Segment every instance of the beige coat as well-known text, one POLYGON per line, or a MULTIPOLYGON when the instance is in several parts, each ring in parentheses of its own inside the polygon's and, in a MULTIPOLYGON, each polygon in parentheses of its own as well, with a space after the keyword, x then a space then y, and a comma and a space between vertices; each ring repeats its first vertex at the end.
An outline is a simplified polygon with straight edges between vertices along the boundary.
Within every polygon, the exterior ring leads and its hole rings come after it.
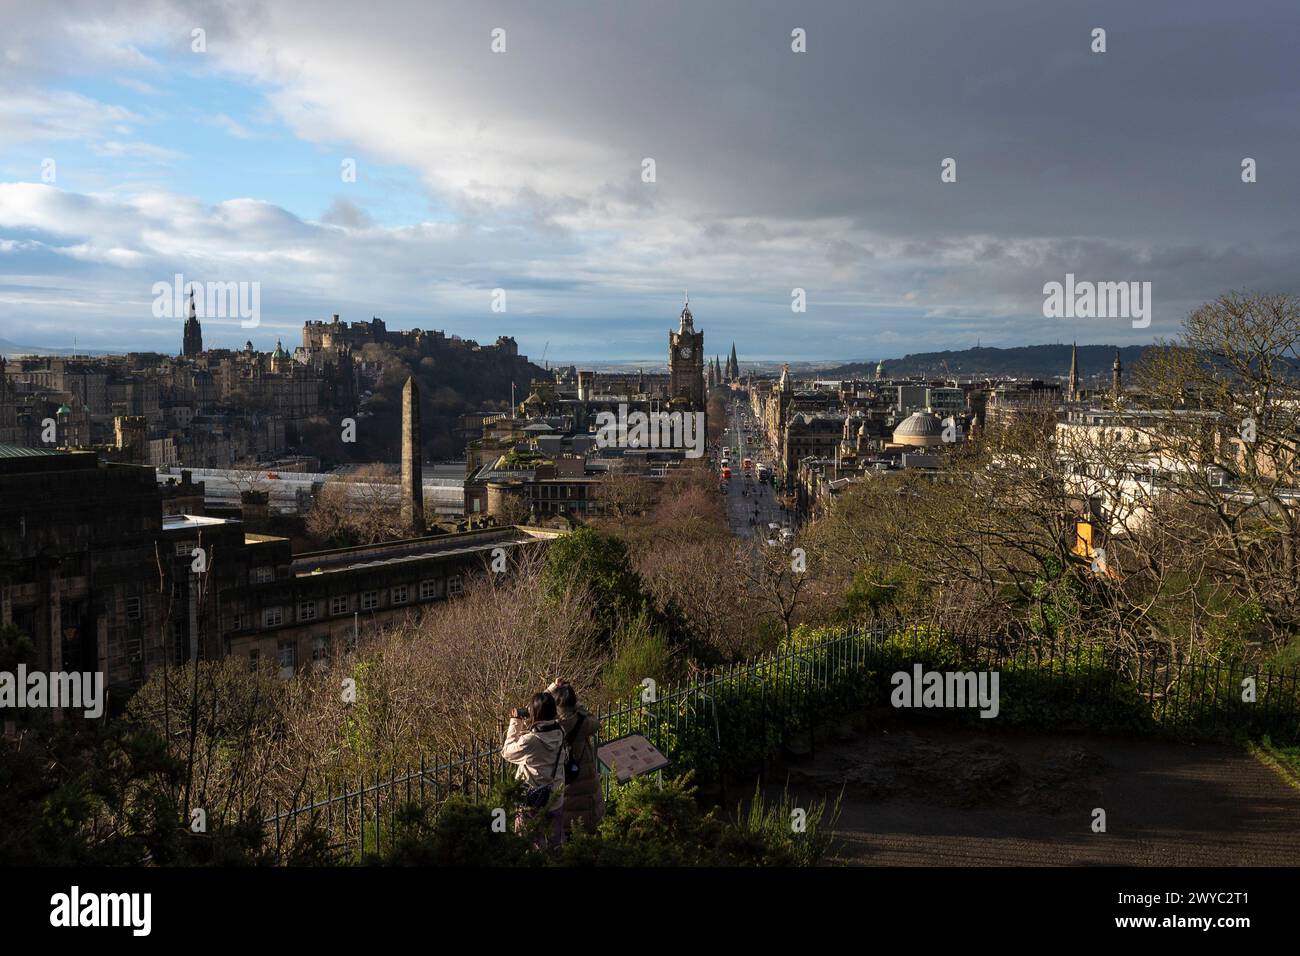
MULTIPOLYGON (((527 788, 551 785, 555 794, 561 794, 564 787, 564 771, 565 755, 560 753, 565 735, 560 723, 553 721, 536 725, 530 730, 527 721, 519 718, 511 718, 501 753, 502 757, 508 762, 517 765, 516 778, 524 781, 527 788)), ((558 803, 553 803, 552 808, 558 807, 558 803)))

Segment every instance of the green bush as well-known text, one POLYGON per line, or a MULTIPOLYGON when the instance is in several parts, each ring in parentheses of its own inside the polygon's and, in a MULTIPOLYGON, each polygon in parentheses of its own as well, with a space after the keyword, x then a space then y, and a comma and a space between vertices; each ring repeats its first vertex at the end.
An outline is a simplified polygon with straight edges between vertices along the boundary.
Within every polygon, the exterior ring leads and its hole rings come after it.
POLYGON ((602 675, 602 692, 615 699, 628 698, 640 693, 642 680, 648 675, 656 675, 656 680, 664 684, 680 669, 674 650, 663 628, 657 627, 651 615, 644 609, 634 617, 623 622, 617 629, 613 639, 613 659, 606 667, 602 675))
POLYGON ((812 866, 824 857, 838 805, 829 812, 823 801, 809 806, 800 832, 791 825, 794 807, 787 795, 779 802, 767 806, 758 792, 747 811, 738 812, 735 822, 722 819, 716 810, 701 811, 690 773, 659 782, 641 777, 617 788, 596 834, 577 833, 557 849, 539 848, 529 834, 514 833, 513 819, 523 793, 516 787, 506 788, 484 803, 456 797, 447 800, 434 819, 418 808, 404 809, 392 849, 366 861, 394 865, 475 866, 687 866, 812 866), (503 814, 508 823, 504 829, 492 825, 503 814))
POLYGON ((833 804, 828 806, 824 799, 811 801, 808 807, 798 807, 789 793, 788 783, 779 801, 770 804, 765 800, 760 787, 756 786, 754 796, 746 808, 737 809, 736 830, 759 840, 765 846, 778 847, 796 866, 814 866, 819 864, 831 846, 834 827, 839 817, 843 793, 843 788, 833 804))
MULTIPOLYGON (((202 833, 191 830, 189 809, 183 805, 185 764, 169 756, 160 737, 125 722, 103 722, 75 727, 57 725, 28 733, 21 743, 0 742, 0 865, 160 865, 268 865, 278 861, 261 809, 252 806, 241 818, 226 822, 211 814, 202 833)), ((281 859, 291 863, 327 863, 332 861, 323 832, 305 825, 282 848, 281 859)))
POLYGON ((542 861, 537 855, 527 834, 516 833, 514 827, 515 811, 523 802, 522 784, 516 782, 501 786, 486 801, 475 801, 460 795, 449 797, 435 812, 426 806, 408 805, 399 812, 391 850, 370 856, 365 862, 393 865, 442 866, 507 866, 540 865, 542 861))

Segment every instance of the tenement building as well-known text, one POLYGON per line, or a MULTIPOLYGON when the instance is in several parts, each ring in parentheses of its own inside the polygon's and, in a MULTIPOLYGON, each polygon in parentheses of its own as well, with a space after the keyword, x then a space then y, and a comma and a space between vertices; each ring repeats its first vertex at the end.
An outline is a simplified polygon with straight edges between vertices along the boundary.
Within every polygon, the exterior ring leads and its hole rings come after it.
POLYGON ((160 485, 152 467, 104 461, 98 453, 0 445, 0 623, 14 626, 34 643, 35 666, 47 671, 101 671, 110 690, 130 690, 163 665, 237 654, 254 660, 275 658, 284 674, 326 654, 326 638, 352 638, 393 617, 460 594, 471 574, 486 570, 488 560, 517 549, 543 547, 557 532, 506 527, 295 555, 287 538, 247 532, 243 520, 202 515, 202 489, 183 475, 181 483, 160 485))

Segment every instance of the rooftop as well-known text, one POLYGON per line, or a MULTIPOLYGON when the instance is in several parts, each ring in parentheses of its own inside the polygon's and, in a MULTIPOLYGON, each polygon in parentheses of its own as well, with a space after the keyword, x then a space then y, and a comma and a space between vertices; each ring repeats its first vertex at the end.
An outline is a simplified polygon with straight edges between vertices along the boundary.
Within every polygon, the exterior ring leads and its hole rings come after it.
POLYGON ((163 516, 162 526, 164 531, 182 530, 223 525, 235 524, 240 523, 233 519, 226 519, 202 516, 180 514, 163 516))
POLYGON ((4 443, 0 443, 0 459, 17 458, 51 457, 67 454, 66 450, 40 447, 36 448, 4 443))
POLYGON ((423 560, 434 557, 445 557, 490 551, 498 547, 508 548, 560 537, 561 532, 543 529, 514 526, 412 539, 327 551, 306 553, 295 557, 292 564, 294 576, 307 576, 423 560))

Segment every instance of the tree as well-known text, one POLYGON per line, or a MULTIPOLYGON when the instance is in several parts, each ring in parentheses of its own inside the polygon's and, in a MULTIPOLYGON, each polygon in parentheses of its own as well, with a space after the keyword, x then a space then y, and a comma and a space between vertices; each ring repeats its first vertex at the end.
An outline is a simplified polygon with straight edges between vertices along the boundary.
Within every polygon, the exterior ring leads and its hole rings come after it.
POLYGON ((856 613, 900 614, 954 633, 981 633, 1040 649, 1062 637, 1103 645, 1129 661, 1207 653, 1225 658, 1275 651, 1294 639, 1300 615, 1300 519, 1295 504, 1300 395, 1296 379, 1300 308, 1290 297, 1228 295, 1189 316, 1181 341, 1150 348, 1138 369, 1137 386, 1073 421, 1059 420, 1056 408, 1027 408, 989 424, 980 438, 951 455, 940 472, 865 479, 841 493, 806 535, 821 570, 850 594, 856 613))
POLYGON ((501 509, 495 518, 497 524, 503 526, 525 525, 534 517, 528 503, 522 495, 506 495, 501 509))
POLYGON ((657 497, 651 481, 645 477, 621 471, 612 471, 604 477, 596 487, 595 497, 601 515, 619 521, 641 516, 652 507, 657 497))
POLYGON ((1203 555, 1212 574, 1258 614, 1269 644, 1278 648, 1294 638, 1300 625, 1300 516, 1296 507, 1300 410, 1300 302, 1294 296, 1230 293, 1194 311, 1187 319, 1180 342, 1150 352, 1138 369, 1139 388, 1149 394, 1151 407, 1160 413, 1141 425, 1142 436, 1162 463, 1159 482, 1162 493, 1183 503, 1178 530, 1186 546, 1203 555))
POLYGON ((797 623, 797 616, 808 581, 805 554, 799 549, 789 551, 779 544, 769 545, 757 538, 745 542, 739 542, 735 548, 734 560, 745 586, 745 594, 766 611, 779 625, 785 639, 789 639, 797 623))
POLYGON ((576 588, 584 588, 595 602, 595 612, 603 633, 608 637, 614 633, 621 621, 636 616, 648 602, 641 579, 632 566, 626 545, 619 539, 586 526, 551 542, 547 551, 542 582, 547 591, 562 595, 576 588))
POLYGON ((367 544, 404 537, 406 533, 401 521, 399 498, 399 477, 391 466, 376 463, 358 467, 350 472, 333 477, 322 486, 306 518, 307 531, 314 537, 335 546, 367 544))

